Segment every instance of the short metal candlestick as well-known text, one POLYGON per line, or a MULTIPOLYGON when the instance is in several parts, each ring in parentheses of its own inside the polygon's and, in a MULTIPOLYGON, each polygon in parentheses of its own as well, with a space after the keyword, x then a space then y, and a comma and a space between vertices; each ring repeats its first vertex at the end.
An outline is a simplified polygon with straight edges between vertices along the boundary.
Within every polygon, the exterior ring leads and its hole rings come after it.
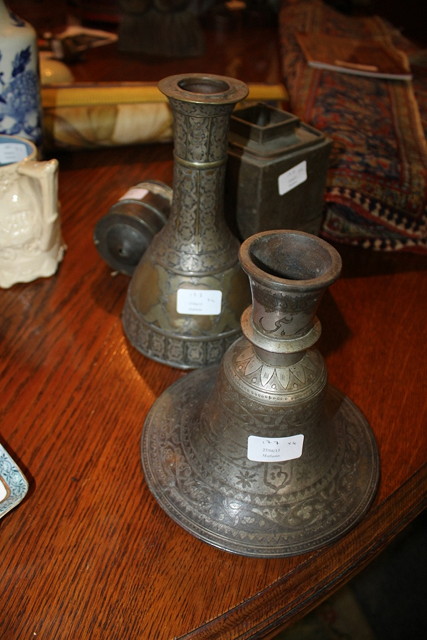
POLYGON ((250 280, 253 304, 242 316, 243 336, 228 349, 219 366, 193 372, 167 389, 152 407, 144 427, 141 444, 143 467, 149 487, 163 509, 179 524, 195 536, 222 549, 247 556, 278 557, 303 553, 333 542, 355 526, 365 514, 375 496, 379 475, 378 454, 373 434, 364 416, 348 398, 328 383, 324 359, 313 346, 320 335, 320 324, 315 315, 323 293, 340 276, 341 258, 332 246, 314 235, 293 231, 274 231, 257 234, 244 242, 240 250, 240 261, 250 280))

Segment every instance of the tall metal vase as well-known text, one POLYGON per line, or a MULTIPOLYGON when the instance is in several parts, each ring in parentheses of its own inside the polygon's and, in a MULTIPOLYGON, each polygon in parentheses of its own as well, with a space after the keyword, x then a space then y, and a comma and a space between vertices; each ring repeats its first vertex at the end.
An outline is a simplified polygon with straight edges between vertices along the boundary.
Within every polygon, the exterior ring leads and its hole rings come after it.
POLYGON ((144 425, 141 447, 145 476, 152 492, 163 509, 179 524, 195 536, 222 549, 247 556, 276 557, 305 553, 334 541, 359 522, 372 502, 378 484, 379 468, 376 444, 368 423, 357 407, 343 394, 328 384, 324 360, 314 345, 320 334, 320 324, 315 314, 323 293, 339 276, 341 265, 340 256, 333 247, 316 236, 296 231, 268 231, 249 237, 240 248, 240 261, 251 282, 253 304, 242 315, 243 336, 228 349, 220 366, 194 371, 167 389, 154 404, 144 425))
POLYGON ((136 268, 130 284, 123 314, 123 324, 125 332, 133 346, 152 359, 180 368, 197 368, 219 362, 226 349, 240 335, 240 317, 250 298, 247 280, 238 263, 238 242, 226 226, 223 208, 225 167, 227 158, 229 120, 233 106, 247 95, 247 85, 237 80, 216 75, 185 74, 167 77, 159 83, 159 88, 169 99, 174 119, 174 165, 173 194, 170 217, 166 225, 156 236, 136 268))

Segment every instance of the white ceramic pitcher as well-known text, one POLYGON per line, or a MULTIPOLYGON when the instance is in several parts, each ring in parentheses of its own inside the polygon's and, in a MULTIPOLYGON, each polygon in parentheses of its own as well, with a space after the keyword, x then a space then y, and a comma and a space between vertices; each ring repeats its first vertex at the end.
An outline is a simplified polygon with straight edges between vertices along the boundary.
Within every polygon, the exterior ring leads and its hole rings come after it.
POLYGON ((0 135, 0 287, 8 288, 16 283, 29 282, 40 277, 47 277, 53 275, 63 257, 65 247, 61 236, 57 186, 58 161, 54 159, 47 161, 37 161, 37 149, 31 141, 14 136, 0 135))

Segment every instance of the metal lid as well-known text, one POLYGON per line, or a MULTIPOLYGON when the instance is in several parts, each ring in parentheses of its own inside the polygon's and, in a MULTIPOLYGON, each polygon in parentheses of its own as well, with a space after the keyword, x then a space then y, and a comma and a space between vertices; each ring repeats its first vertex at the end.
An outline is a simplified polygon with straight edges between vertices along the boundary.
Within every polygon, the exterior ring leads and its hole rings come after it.
POLYGON ((139 184, 127 191, 125 195, 111 207, 107 214, 96 223, 93 237, 95 245, 102 258, 115 270, 127 275, 131 275, 153 238, 164 225, 169 215, 172 197, 172 189, 165 184, 157 181, 146 181, 139 184))

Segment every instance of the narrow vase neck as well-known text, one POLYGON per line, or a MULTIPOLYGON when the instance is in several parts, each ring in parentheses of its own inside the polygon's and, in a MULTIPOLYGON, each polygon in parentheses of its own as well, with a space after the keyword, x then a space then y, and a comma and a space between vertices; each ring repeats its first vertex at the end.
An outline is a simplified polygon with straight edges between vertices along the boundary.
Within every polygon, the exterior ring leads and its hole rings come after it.
POLYGON ((229 122, 234 105, 247 95, 247 87, 240 81, 220 76, 189 74, 167 77, 159 83, 159 88, 168 98, 173 113, 174 129, 174 165, 173 194, 170 218, 158 242, 168 246, 167 258, 176 264, 183 263, 179 255, 193 256, 184 262, 192 265, 191 271, 211 271, 235 262, 237 258, 237 242, 226 224, 224 214, 224 192, 225 170, 227 158, 229 122))
POLYGON ((225 168, 227 157, 229 122, 233 104, 222 105, 196 104, 170 99, 174 120, 174 186, 171 210, 171 225, 183 226, 183 219, 188 217, 192 220, 193 236, 192 241, 200 244, 202 236, 213 234, 222 234, 226 227, 224 220, 224 190, 225 168))
POLYGON ((320 334, 320 324, 316 317, 317 308, 326 289, 338 278, 341 268, 341 259, 337 251, 329 244, 316 236, 302 232, 284 230, 263 232, 247 239, 242 245, 240 251, 240 262, 250 281, 252 296, 252 307, 245 312, 242 327, 245 334, 254 345, 268 352, 276 353, 294 353, 312 346, 317 340, 320 334))

